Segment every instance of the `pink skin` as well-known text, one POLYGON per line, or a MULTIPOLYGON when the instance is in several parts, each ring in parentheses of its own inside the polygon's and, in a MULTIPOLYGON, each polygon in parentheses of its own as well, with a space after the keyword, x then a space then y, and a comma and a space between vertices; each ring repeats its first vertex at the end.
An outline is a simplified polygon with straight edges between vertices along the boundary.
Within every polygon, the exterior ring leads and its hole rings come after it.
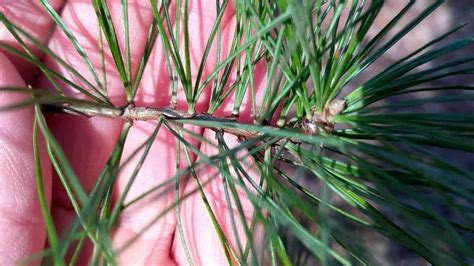
MULTIPOLYGON (((33 111, 31 107, 20 110, 0 113, 0 231, 3 235, 0 244, 0 265, 11 265, 31 254, 44 248, 46 236, 37 197, 33 163, 32 140, 33 111)), ((174 191, 159 197, 155 193, 123 212, 111 237, 114 246, 118 248, 133 236, 138 239, 119 256, 120 264, 187 265, 184 249, 176 225, 176 215, 174 211, 169 212, 148 230, 140 234, 141 229, 174 201, 174 191)), ((86 191, 90 191, 98 174, 111 153, 123 125, 123 121, 101 118, 85 118, 62 115, 47 115, 48 122, 86 191)), ((68 40, 34 1, 0 0, 0 10, 17 24, 21 25, 93 83, 92 76, 68 40)), ((221 265, 227 263, 214 228, 198 193, 194 193, 182 202, 180 207, 183 229, 194 265, 221 265)), ((161 129, 145 162, 127 198, 126 202, 170 178, 176 173, 176 142, 170 132, 161 129)), ((76 36, 96 68, 101 69, 95 15, 89 1, 77 0, 61 1, 48 1, 58 10, 62 9, 61 16, 76 36)), ((136 100, 137 105, 164 107, 169 105, 171 96, 161 43, 158 41, 145 72, 136 100)), ((190 1, 189 22, 192 74, 196 74, 211 27, 215 20, 215 1, 197 1, 190 1)), ((66 233, 75 215, 58 179, 47 160, 44 144, 41 148, 44 182, 53 217, 59 234, 66 233)), ((36 72, 32 66, 10 55, 6 56, 0 52, 0 87, 34 85, 41 88, 51 88, 46 78, 36 72)), ((132 62, 132 70, 137 70, 149 25, 153 18, 148 1, 136 0, 129 3, 132 62)), ((227 238, 235 248, 234 237, 222 186, 222 177, 218 175, 204 188, 207 197, 227 238)), ((148 138, 157 123, 151 122, 136 122, 131 130, 125 145, 124 158, 128 158, 132 152, 148 138)), ((125 103, 125 98, 119 77, 111 56, 106 54, 108 92, 114 104, 121 105, 125 103)), ((228 51, 235 26, 233 22, 233 7, 229 6, 222 23, 223 53, 228 51)), ((115 191, 115 200, 120 196, 138 160, 138 155, 119 175, 115 191)), ((118 32, 122 33, 120 1, 110 1, 109 6, 118 32)), ((257 89, 257 99, 265 82, 265 66, 261 63, 256 69, 254 77, 257 89)), ((2 92, 0 96, 0 107, 23 99, 27 96, 2 92)), ((202 183, 218 172, 213 166, 199 168, 197 173, 202 183)), ((241 121, 249 122, 251 113, 250 96, 244 99, 241 121)), ((249 223, 253 212, 252 204, 241 190, 243 208, 249 223)), ((188 137, 204 154, 211 155, 218 153, 212 145, 200 143, 188 137)), ((195 127, 187 127, 215 143, 215 132, 195 127)), ((215 114, 219 116, 229 115, 232 107, 232 96, 215 114)), ((68 75, 66 70, 50 58, 45 57, 42 61, 59 72, 68 75)), ((208 89, 197 104, 197 111, 206 111, 209 94, 208 89)), ((215 52, 211 52, 205 69, 204 78, 215 66, 215 52)), ((186 194, 195 189, 195 181, 181 182, 181 192, 186 194)), ((2 25, 0 29, 0 40, 17 45, 2 25)), ((81 253, 80 263, 89 261, 91 244, 86 244, 85 252, 81 253)), ((252 177, 258 180, 259 174, 250 162, 245 162, 252 177)), ((226 133, 225 138, 230 147, 238 145, 236 138, 226 133)), ((183 93, 178 94, 178 108, 186 110, 183 93)), ((82 97, 65 84, 62 89, 72 96, 82 97)), ((243 245, 245 237, 240 225, 240 238, 243 245)), ((186 166, 185 157, 181 156, 181 167, 186 166)), ((253 236, 262 239, 260 232, 253 236)), ((239 220, 236 210, 233 215, 239 220)))

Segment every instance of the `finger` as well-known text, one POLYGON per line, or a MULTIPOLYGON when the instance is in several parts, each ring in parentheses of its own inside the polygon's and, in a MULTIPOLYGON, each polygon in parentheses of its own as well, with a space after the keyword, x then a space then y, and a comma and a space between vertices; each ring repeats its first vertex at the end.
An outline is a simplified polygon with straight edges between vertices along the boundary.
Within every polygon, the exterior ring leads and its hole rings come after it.
MULTIPOLYGON (((150 62, 145 70, 142 83, 137 94, 136 102, 148 106, 160 106, 162 107, 171 105, 172 90, 171 80, 179 78, 174 67, 174 77, 170 77, 167 68, 164 48, 161 41, 158 41, 153 50, 150 57, 150 62)), ((188 21, 189 43, 190 62, 192 82, 193 86, 196 80, 199 68, 213 25, 217 18, 215 1, 209 0, 204 1, 190 0, 188 10, 188 21)), ((231 44, 232 31, 225 30, 236 12, 232 4, 228 4, 221 21, 220 26, 223 31, 222 36, 223 41, 220 48, 223 54, 227 54, 231 44)), ((210 72, 215 68, 216 62, 216 42, 215 40, 206 61, 201 78, 201 82, 206 79, 210 72)), ((187 101, 184 92, 183 86, 181 81, 179 81, 177 91, 177 108, 180 110, 187 110, 187 101)), ((207 110, 209 98, 209 85, 208 88, 199 99, 195 111, 200 113, 207 110)), ((185 66, 185 53, 183 35, 183 28, 181 24, 179 40, 179 55, 182 61, 185 66)), ((174 15, 176 7, 171 5, 169 12, 174 15)), ((172 61, 170 65, 175 65, 172 61)), ((184 5, 180 6, 183 10, 184 5)))
MULTIPOLYGON (((128 242, 134 239, 133 244, 129 246, 119 254, 119 260, 121 265, 174 265, 169 255, 169 251, 175 226, 175 218, 172 211, 165 212, 166 207, 172 206, 174 200, 173 193, 175 182, 170 182, 169 184, 142 198, 137 202, 123 210, 120 215, 113 237, 114 247, 121 248, 128 242)), ((161 128, 153 143, 149 152, 125 199, 125 204, 141 196, 147 191, 167 181, 176 174, 176 161, 175 138, 165 128, 161 128)), ((126 142, 123 159, 129 158, 133 152, 151 136, 156 127, 156 122, 136 122, 131 130, 126 142)), ((126 192, 126 188, 139 161, 143 155, 143 150, 128 163, 124 167, 120 174, 115 192, 116 199, 126 192)))
MULTIPOLYGON (((99 28, 95 11, 90 2, 79 0, 70 0, 64 6, 61 13, 61 19, 68 28, 87 57, 86 59, 78 52, 72 41, 67 37, 59 27, 55 28, 48 47, 59 57, 63 59, 70 67, 78 72, 90 83, 98 88, 102 85, 107 88, 108 97, 116 105, 126 105, 126 99, 124 86, 105 38, 103 36, 104 48, 104 58, 102 58, 102 53, 99 47, 99 28), (106 69, 105 74, 107 83, 103 85, 102 59, 104 59, 106 69), (91 65, 94 70, 90 70, 86 63, 87 59, 91 65)), ((132 77, 135 76, 146 41, 148 31, 153 18, 148 2, 141 0, 130 0, 128 6, 129 31, 132 77)), ((125 42, 124 19, 122 11, 122 4, 118 1, 108 1, 108 5, 122 55, 123 62, 125 65, 125 42)), ((46 57, 44 61, 49 66, 84 89, 88 85, 51 57, 46 57)), ((82 98, 87 98, 84 94, 69 86, 63 85, 62 89, 67 95, 82 98)), ((47 87, 51 87, 44 76, 38 84, 47 87)))
MULTIPOLYGON (((37 194, 35 180, 32 136, 34 113, 32 108, 25 108, 20 110, 0 112, 0 230, 2 234, 2 241, 0 241, 0 265, 15 265, 28 256, 43 249, 45 242, 45 229, 37 194)), ((0 87, 13 86, 25 86, 23 79, 6 56, 0 51, 0 87)), ((0 106, 10 105, 25 100, 29 97, 24 94, 0 92, 0 106)), ((50 201, 51 193, 51 169, 46 160, 42 160, 42 170, 45 192, 48 201, 50 201)), ((41 144, 40 151, 42 158, 46 158, 45 147, 41 144)))
MULTIPOLYGON (((0 2, 0 11, 15 25, 24 30, 35 39, 42 43, 46 43, 50 36, 51 31, 53 27, 53 22, 52 20, 43 8, 38 1, 4 0, 0 2)), ((9 53, 5 53, 6 55, 17 69, 21 70, 21 75, 27 83, 32 83, 38 72, 33 65, 9 53)), ((13 36, 7 29, 4 24, 0 24, 0 42, 7 44, 23 51, 20 45, 13 36)), ((41 58, 41 52, 30 40, 20 35, 27 45, 37 57, 41 58)), ((57 10, 60 9, 63 3, 63 0, 52 0, 48 2, 57 10)))
MULTIPOLYGON (((255 190, 248 182, 244 182, 247 190, 237 185, 238 199, 231 198, 229 203, 226 198, 226 194, 224 182, 225 178, 232 178, 238 185, 238 180, 235 170, 231 165, 226 166, 229 170, 229 176, 222 175, 223 170, 213 165, 207 165, 196 172, 201 184, 206 184, 203 189, 213 213, 233 252, 238 255, 240 251, 245 250, 246 245, 252 243, 253 249, 257 251, 258 260, 262 259, 261 248, 262 250, 263 231, 259 223, 252 232, 250 239, 247 234, 251 229, 250 225, 255 210, 248 192, 255 196, 255 190), (242 205, 241 209, 237 208, 238 204, 242 205), (231 221, 235 221, 235 229, 231 221), (244 214, 243 221, 240 217, 244 214)), ((194 193, 189 198, 184 199, 180 207, 182 216, 182 228, 184 235, 184 241, 180 238, 175 238, 174 248, 173 252, 179 263, 186 264, 186 246, 189 251, 191 258, 196 265, 222 265, 228 263, 225 252, 210 216, 207 211, 206 205, 198 193, 194 193), (200 243, 208 243, 204 246, 200 243)), ((267 82, 265 77, 266 69, 264 62, 259 62, 255 67, 253 74, 255 89, 256 103, 262 102, 263 92, 267 82)), ((243 169, 255 183, 259 184, 260 174, 255 163, 246 150, 237 154, 238 161, 243 169)), ((217 144, 216 133, 206 128, 203 135, 208 141, 202 143, 200 151, 207 156, 215 156, 224 152, 216 148, 217 144)), ((239 122, 248 123, 252 122, 252 97, 249 89, 244 97, 240 111, 239 122)), ((230 117, 235 100, 233 94, 219 108, 214 115, 218 117, 230 117)), ((224 140, 229 149, 236 147, 240 144, 236 136, 229 134, 224 134, 224 140)), ((199 189, 197 183, 190 180, 185 188, 184 196, 199 189)))
MULTIPOLYGON (((214 165, 201 166, 197 172, 198 181, 203 185, 203 191, 208 203, 204 202, 198 192, 199 188, 196 180, 191 179, 185 188, 184 195, 192 194, 189 198, 183 199, 180 209, 182 224, 182 228, 176 230, 182 230, 184 238, 176 237, 174 244, 173 253, 179 265, 185 265, 187 261, 186 249, 195 265, 224 265, 229 263, 227 255, 234 253, 239 257, 249 243, 260 257, 261 242, 263 238, 261 225, 257 223, 256 227, 251 230, 252 218, 254 214, 254 207, 247 192, 255 196, 255 190, 248 181, 244 182, 247 189, 243 189, 239 184, 239 180, 235 170, 228 160, 225 167, 230 175, 223 175, 224 170, 214 165), (209 213, 206 204, 208 204, 229 246, 232 251, 227 254, 214 224, 213 219, 209 213), (237 191, 237 196, 235 199, 230 190, 229 182, 224 186, 224 179, 232 178, 237 191)), ((239 163, 251 179, 258 184, 260 176, 257 166, 246 152, 239 152, 237 156, 239 163)), ((201 152, 207 156, 217 156, 225 151, 212 146, 217 144, 215 131, 206 129, 203 136, 213 144, 202 143, 201 152)), ((236 147, 241 143, 236 136, 225 133, 223 138, 227 146, 231 149, 236 147)))
MULTIPOLYGON (((170 252, 172 241, 175 236, 176 221, 174 212, 170 212, 155 222, 156 217, 166 209, 172 207, 174 200, 174 181, 170 186, 166 187, 151 195, 142 199, 133 207, 128 208, 123 211, 114 237, 114 242, 118 247, 125 243, 127 239, 136 238, 136 241, 121 254, 121 263, 125 265, 137 263, 137 258, 144 258, 138 264, 145 263, 160 265, 168 265, 174 261, 170 256, 170 252), (144 232, 144 227, 150 223, 154 224, 144 232), (169 191, 161 196, 156 195, 165 191, 169 191)), ((161 129, 146 160, 141 169, 128 195, 127 201, 137 197, 155 186, 167 181, 176 174, 176 137, 165 129, 161 129)), ((162 43, 158 41, 152 52, 151 56, 144 74, 142 83, 137 94, 136 104, 142 106, 166 107, 171 105, 171 89, 170 78, 166 70, 166 65, 162 43)), ((194 82, 205 47, 213 24, 216 19, 215 1, 189 1, 188 16, 189 22, 191 65, 192 78, 194 82)), ((125 154, 129 154, 148 138, 154 127, 154 123, 144 122, 136 122, 126 143, 125 154)), ((121 172, 116 194, 121 195, 139 158, 137 157, 121 172)), ((178 109, 186 110, 186 98, 183 92, 183 87, 179 86, 177 95, 178 109)), ((203 80, 215 64, 215 46, 209 55, 208 62, 204 70, 203 80)), ((197 104, 196 111, 206 111, 209 98, 207 91, 197 104)), ((223 19, 222 30, 233 15, 233 8, 229 8, 223 19)), ((183 36, 180 36, 180 54, 184 61, 183 36)), ((203 131, 195 127, 187 127, 187 129, 201 135, 203 131)), ((185 136, 191 145, 198 147, 199 143, 195 140, 185 136)), ((181 167, 185 166, 186 158, 181 154, 181 167)), ((171 6, 169 10, 170 14, 175 14, 176 7, 171 6)), ((226 30, 223 34, 224 39, 232 33, 226 30)), ((186 182, 182 179, 181 184, 186 182)), ((230 42, 223 45, 230 45, 230 42)))
MULTIPOLYGON (((50 115, 48 119, 48 123, 62 148, 86 192, 90 191, 116 144, 123 123, 118 120, 99 118, 74 117, 66 115, 50 115)), ((86 53, 99 77, 102 77, 101 68, 101 52, 99 48, 99 30, 94 10, 91 5, 90 1, 72 0, 66 3, 61 13, 61 17, 86 53)), ((152 18, 152 13, 146 1, 129 1, 129 12, 130 44, 132 73, 136 73, 152 18)), ((82 57, 78 54, 72 44, 60 29, 56 27, 48 47, 91 83, 97 85, 93 76, 84 62, 82 57)), ((71 223, 75 217, 68 198, 56 176, 53 183, 54 193, 52 207, 53 216, 60 234, 67 232, 71 223)), ((125 95, 122 82, 109 49, 104 47, 105 57, 108 95, 116 105, 125 105, 125 95)), ((122 9, 120 1, 110 1, 108 4, 119 41, 123 49, 124 39, 123 20, 122 9)), ((44 61, 47 65, 83 88, 87 88, 85 83, 63 66, 48 56, 44 61)), ((71 97, 86 98, 83 94, 65 84, 60 83, 62 90, 71 97)), ((44 76, 38 83, 39 87, 47 88, 51 85, 44 76)), ((85 251, 80 258, 80 262, 87 262, 89 254, 85 251)))

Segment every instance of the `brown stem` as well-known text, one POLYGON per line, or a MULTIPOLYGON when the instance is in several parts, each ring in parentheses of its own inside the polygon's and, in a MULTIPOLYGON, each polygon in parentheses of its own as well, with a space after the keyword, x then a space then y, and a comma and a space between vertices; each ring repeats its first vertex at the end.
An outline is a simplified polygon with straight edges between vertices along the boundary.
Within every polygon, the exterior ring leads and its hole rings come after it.
MULTIPOLYGON (((237 124, 239 123, 235 121, 235 118, 217 118, 211 115, 202 113, 196 114, 192 114, 168 108, 137 107, 132 104, 122 107, 107 107, 94 105, 90 105, 82 103, 57 103, 53 104, 46 104, 42 105, 44 111, 52 113, 62 113, 80 116, 93 117, 98 117, 119 118, 128 121, 147 121, 158 120, 161 116, 168 120, 172 120, 177 121, 187 119, 206 121, 221 122, 237 124)), ((239 137, 245 138, 254 137, 260 134, 256 131, 241 130, 229 127, 215 127, 209 126, 208 128, 217 131, 222 131, 233 134, 239 137)))
MULTIPOLYGON (((124 107, 104 106, 94 104, 71 102, 62 102, 64 103, 44 104, 42 109, 48 112, 65 113, 75 115, 91 117, 102 116, 100 117, 119 118, 129 122, 138 121, 144 121, 157 120, 161 117, 173 121, 188 120, 218 122, 223 125, 217 126, 207 126, 207 128, 217 131, 223 131, 237 136, 241 138, 249 138, 259 136, 261 133, 257 131, 238 129, 239 124, 234 117, 226 118, 217 118, 209 114, 202 113, 192 114, 169 108, 135 107, 132 103, 124 107)), ((318 130, 331 131, 334 129, 334 125, 330 120, 330 116, 339 114, 344 108, 344 101, 333 101, 328 108, 326 108, 322 115, 313 114, 313 118, 304 120, 298 125, 302 133, 309 135, 318 134, 318 130)), ((277 127, 266 126, 267 129, 276 130, 281 129, 277 127)))

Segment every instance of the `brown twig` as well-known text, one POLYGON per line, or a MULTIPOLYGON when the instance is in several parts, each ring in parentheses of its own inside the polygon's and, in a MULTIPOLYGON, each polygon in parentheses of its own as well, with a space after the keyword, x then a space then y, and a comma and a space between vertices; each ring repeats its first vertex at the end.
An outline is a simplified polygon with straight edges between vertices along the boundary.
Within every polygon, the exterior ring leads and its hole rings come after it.
MULTIPOLYGON (((173 109, 169 108, 138 107, 131 104, 124 107, 106 107, 93 105, 72 103, 57 103, 55 104, 46 104, 42 105, 44 111, 52 113, 62 113, 80 116, 93 117, 98 117, 118 118, 127 121, 150 121, 157 120, 161 117, 171 121, 190 120, 219 122, 239 124, 235 118, 218 118, 208 114, 202 113, 191 114, 173 109)), ((214 127, 208 126, 207 128, 228 133, 233 134, 241 138, 248 138, 258 136, 260 132, 237 129, 232 127, 214 127)))
MULTIPOLYGON (((173 121, 188 120, 217 122, 222 124, 222 126, 207 126, 207 128, 217 131, 221 131, 232 134, 244 139, 258 136, 262 134, 257 131, 238 129, 239 122, 237 122, 235 117, 221 118, 217 118, 212 115, 204 113, 189 114, 189 113, 169 108, 138 107, 132 104, 122 107, 106 106, 84 103, 76 103, 64 102, 62 103, 46 104, 42 105, 44 111, 55 113, 64 113, 74 115, 90 117, 99 117, 118 118, 129 122, 138 121, 150 121, 162 118, 173 121)), ((334 100, 324 110, 323 114, 319 115, 314 113, 311 119, 306 119, 296 125, 304 134, 310 135, 319 134, 318 130, 330 131, 334 129, 334 125, 330 119, 331 116, 339 114, 344 108, 344 102, 340 100, 334 100)), ((279 127, 266 126, 267 129, 275 130, 279 130, 279 127)))

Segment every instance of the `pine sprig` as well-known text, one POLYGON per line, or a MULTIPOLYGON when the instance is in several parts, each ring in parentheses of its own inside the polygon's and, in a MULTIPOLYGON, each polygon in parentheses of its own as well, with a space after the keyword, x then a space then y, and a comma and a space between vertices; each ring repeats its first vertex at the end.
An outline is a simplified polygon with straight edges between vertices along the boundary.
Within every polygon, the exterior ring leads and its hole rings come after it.
POLYGON ((449 30, 362 82, 356 79, 438 8, 444 1, 434 1, 411 20, 406 17, 416 2, 412 0, 369 40, 368 35, 384 5, 384 1, 237 1, 233 5, 228 1, 216 1, 216 17, 196 73, 191 72, 188 1, 176 1, 176 11, 168 1, 150 1, 153 18, 136 74, 132 72, 128 1, 122 0, 121 6, 125 40, 121 45, 107 2, 91 1, 100 27, 98 32, 103 74, 101 78, 77 38, 47 1, 39 1, 80 56, 95 82, 90 82, 63 59, 0 13, 0 21, 19 43, 22 49, 0 42, 0 48, 37 66, 50 81, 55 90, 1 87, 2 93, 22 93, 31 97, 23 102, 0 107, 2 112, 34 105, 35 109, 34 143, 36 175, 41 208, 45 221, 49 245, 48 250, 37 255, 51 258, 60 265, 74 241, 78 241, 70 263, 74 263, 81 254, 85 240, 91 240, 94 246, 92 264, 115 264, 117 254, 129 247, 138 236, 116 249, 112 248, 109 235, 122 211, 151 194, 175 193, 175 202, 151 219, 145 230, 171 211, 176 211, 179 236, 184 244, 188 263, 194 264, 180 220, 180 204, 195 193, 199 193, 229 263, 288 265, 310 263, 353 265, 374 263, 370 252, 361 241, 354 240, 353 228, 371 230, 403 245, 433 264, 468 264, 473 262, 472 238, 474 221, 474 183, 472 171, 447 160, 438 151, 474 152, 474 116, 464 113, 422 112, 413 107, 448 104, 468 104, 473 100, 472 84, 425 85, 430 82, 460 75, 472 77, 474 57, 450 58, 451 53, 474 46, 474 36, 445 43, 446 39, 461 29, 462 25, 449 30), (125 121, 120 137, 90 192, 85 193, 42 113, 58 113, 91 117, 106 117, 125 121), (178 166, 173 177, 126 203, 125 198, 151 148, 153 141, 164 127, 176 140, 178 166), (77 219, 65 237, 60 238, 49 215, 45 200, 37 138, 38 128, 42 132, 52 164, 74 208, 77 219), (153 48, 158 40, 162 43, 170 84, 171 102, 166 107, 135 106, 134 101, 153 48), (117 204, 112 207, 112 191, 118 175, 131 158, 123 158, 124 145, 134 121, 156 121, 157 125, 145 142, 131 156, 141 155, 117 204), (204 189, 218 174, 203 182, 197 174, 204 167, 217 169, 230 215, 232 237, 224 235, 204 189), (127 100, 127 106, 114 106, 108 96, 105 55, 109 51, 118 71, 127 100), (235 8, 235 30, 230 41, 228 55, 222 51, 222 19, 229 8, 235 8), (35 56, 26 42, 31 43, 80 81, 83 85, 48 67, 35 56), (266 66, 266 83, 258 93, 254 72, 261 63, 266 66), (216 131, 216 142, 187 129, 187 124, 216 131), (186 195, 179 194, 179 186, 187 175, 197 188, 186 195), (243 194, 255 210, 251 222, 247 224, 242 206, 243 194), (240 122, 244 98, 248 99, 252 124, 240 122), (66 84, 80 92, 85 100, 68 97, 58 83, 66 84), (230 96, 234 97, 229 118, 216 115, 230 96), (193 145, 193 141, 207 144, 219 152, 214 155, 206 155, 193 145), (179 89, 186 97, 187 111, 176 110, 179 89), (263 245, 252 238, 257 225, 265 230, 263 245), (204 75, 211 51, 217 53, 216 66, 204 75), (250 160, 258 170, 259 180, 252 178, 244 162, 250 160), (237 136, 240 142, 237 147, 229 147, 224 138, 226 134, 237 136), (207 112, 200 113, 195 110, 198 100, 207 103, 207 112), (441 215, 439 206, 449 209, 454 215, 441 215), (292 173, 291 169, 307 173, 304 178, 292 173), (425 97, 424 92, 449 93, 425 97), (179 170, 179 161, 185 159, 187 167, 179 170), (244 240, 239 233, 238 224, 243 224, 244 240), (436 65, 419 70, 429 62, 436 65), (441 58, 449 58, 440 64, 435 63, 441 58), (210 88, 209 98, 203 93, 210 88), (267 248, 261 256, 260 248, 267 248), (184 45, 182 55, 179 46, 184 45))

